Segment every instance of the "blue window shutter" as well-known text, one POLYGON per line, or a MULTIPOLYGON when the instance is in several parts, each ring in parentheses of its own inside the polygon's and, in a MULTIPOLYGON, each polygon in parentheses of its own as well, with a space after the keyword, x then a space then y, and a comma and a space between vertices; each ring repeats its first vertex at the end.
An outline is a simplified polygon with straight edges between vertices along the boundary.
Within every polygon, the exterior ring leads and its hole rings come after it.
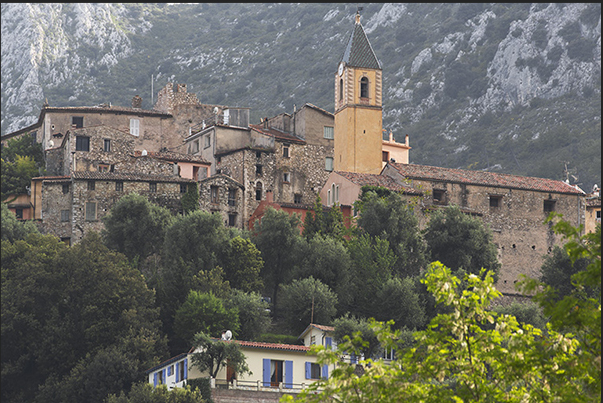
POLYGON ((332 338, 330 337, 326 337, 325 340, 325 346, 329 349, 331 349, 332 345, 332 338))
POLYGON ((311 362, 305 362, 305 379, 311 379, 311 362))
POLYGON ((323 364, 322 374, 321 374, 324 379, 328 379, 328 366, 326 363, 324 366, 323 364))
POLYGON ((271 366, 271 360, 269 359, 263 359, 263 386, 266 387, 270 387, 271 366))
POLYGON ((353 363, 357 363, 357 358, 355 354, 356 353, 352 353, 350 357, 350 362, 353 363))
POLYGON ((284 368, 285 376, 285 383, 284 387, 287 388, 292 388, 293 386, 293 361, 285 361, 285 370, 284 368))
POLYGON ((154 387, 157 387, 158 377, 158 372, 154 373, 154 387))
POLYGON ((175 366, 176 378, 176 382, 179 382, 180 381, 179 376, 180 376, 179 365, 181 363, 177 362, 176 362, 175 366))
POLYGON ((183 362, 184 368, 184 376, 183 380, 188 379, 188 360, 186 359, 185 358, 183 362))

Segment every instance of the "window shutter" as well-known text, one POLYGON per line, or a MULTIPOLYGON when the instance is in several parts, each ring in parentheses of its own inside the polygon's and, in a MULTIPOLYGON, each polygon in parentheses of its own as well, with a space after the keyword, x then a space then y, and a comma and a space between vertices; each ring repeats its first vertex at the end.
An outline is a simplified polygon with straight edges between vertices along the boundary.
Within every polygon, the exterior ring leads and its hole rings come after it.
POLYGON ((311 379, 311 362, 305 362, 305 379, 311 379))
POLYGON ((328 379, 328 366, 329 365, 325 364, 322 369, 322 374, 321 374, 324 379, 328 379))
POLYGON ((167 378, 166 374, 167 370, 165 367, 163 370, 163 384, 167 384, 167 378))
POLYGON ((357 363, 357 358, 355 354, 353 352, 350 357, 350 362, 354 364, 357 363))
POLYGON ((285 361, 285 371, 284 369, 285 375, 285 383, 284 387, 287 388, 292 388, 293 386, 293 361, 285 361))
POLYGON ((325 346, 329 349, 333 348, 332 347, 332 338, 330 337, 325 337, 325 346))
POLYGON ((154 373, 154 387, 157 387, 158 377, 158 372, 154 373))
POLYGON ((188 379, 188 360, 186 359, 185 358, 183 362, 184 368, 184 375, 183 380, 188 379))
POLYGON ((263 386, 266 387, 270 387, 271 364, 271 360, 269 359, 263 359, 263 386))
POLYGON ((179 382, 180 380, 179 378, 180 374, 179 367, 180 363, 178 362, 177 361, 175 366, 176 378, 176 382, 179 382))

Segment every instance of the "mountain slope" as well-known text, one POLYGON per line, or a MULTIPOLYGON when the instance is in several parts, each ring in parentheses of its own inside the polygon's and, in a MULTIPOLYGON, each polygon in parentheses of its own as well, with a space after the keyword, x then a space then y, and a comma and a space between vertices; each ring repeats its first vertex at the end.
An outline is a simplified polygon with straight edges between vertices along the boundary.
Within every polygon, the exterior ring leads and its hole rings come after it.
MULTIPOLYGON (((544 4, 540 3, 438 4, 399 3, 363 5, 361 20, 384 71, 384 129, 392 130, 399 140, 409 133, 411 144, 410 162, 459 168, 482 169, 576 181, 587 191, 596 183, 600 184, 601 161, 600 157, 601 31, 600 4, 544 4)), ((356 5, 336 3, 269 4, 29 4, 2 4, 2 134, 33 124, 45 99, 53 106, 93 105, 106 102, 127 106, 134 95, 142 95, 144 108, 150 108, 157 90, 169 82, 186 83, 189 91, 197 94, 201 102, 252 107, 251 120, 293 110, 293 106, 309 102, 332 112, 334 72, 352 28, 356 5)))

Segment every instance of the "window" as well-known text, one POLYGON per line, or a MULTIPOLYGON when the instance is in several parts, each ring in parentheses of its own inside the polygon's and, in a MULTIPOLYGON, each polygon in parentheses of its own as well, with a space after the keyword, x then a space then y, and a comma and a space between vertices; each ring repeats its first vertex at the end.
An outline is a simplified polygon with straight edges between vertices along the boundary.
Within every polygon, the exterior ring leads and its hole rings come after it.
POLYGON ((210 195, 211 203, 214 204, 218 204, 219 200, 219 188, 216 186, 211 186, 210 191, 210 195))
POLYGON ((211 143, 211 139, 209 134, 208 133, 205 137, 204 135, 204 148, 206 148, 210 147, 211 143))
POLYGON ((339 186, 333 183, 331 187, 330 193, 328 193, 330 200, 328 200, 328 205, 334 205, 339 202, 339 186))
POLYGON ((61 222, 69 222, 70 218, 70 210, 61 210, 61 222))
POLYGON ((182 361, 180 361, 176 363, 176 371, 175 369, 176 377, 176 382, 179 382, 187 379, 187 373, 188 367, 187 363, 188 361, 189 360, 185 359, 182 361))
POLYGON ((344 84, 343 79, 340 79, 339 84, 339 100, 342 101, 343 99, 343 90, 344 84))
POLYGON ((284 172, 283 175, 283 182, 289 183, 291 177, 289 172, 284 172))
POLYGON ((111 140, 109 139, 104 139, 104 143, 103 150, 106 152, 111 152, 111 140))
POLYGON ((316 336, 314 335, 311 336, 311 340, 310 344, 312 345, 315 345, 316 343, 316 336))
POLYGON ((443 190, 435 190, 434 188, 433 193, 433 202, 437 204, 444 204, 445 202, 445 191, 443 190))
POLYGON ((62 187, 62 193, 64 194, 68 194, 70 190, 70 185, 68 184, 63 184, 62 187))
POLYGON ((95 190, 95 182, 93 181, 88 181, 87 184, 87 190, 91 191, 95 190))
POLYGON ((257 159, 261 159, 262 155, 261 151, 256 151, 256 157, 257 159))
POLYGON ((99 172, 109 172, 111 167, 107 164, 99 164, 98 169, 99 172))
POLYGON ((334 161, 332 157, 326 157, 325 160, 325 170, 328 171, 333 171, 334 167, 333 168, 333 163, 334 161))
POLYGON ((119 181, 115 183, 115 190, 118 192, 123 192, 123 182, 119 181))
POLYGON ((60 241, 68 245, 69 246, 71 246, 71 238, 69 237, 62 237, 61 236, 60 241))
POLYGON ((261 176, 262 174, 262 165, 258 164, 256 166, 256 175, 261 176))
POLYGON ((300 194, 295 194, 294 197, 294 203, 297 204, 301 204, 302 202, 302 195, 300 194))
POLYGON ((334 139, 334 127, 326 126, 324 126, 323 129, 323 137, 326 139, 334 139))
POLYGON ((236 189, 229 189, 228 192, 228 206, 236 206, 236 189))
POLYGON ((309 373, 310 377, 309 379, 319 379, 321 375, 320 366, 319 364, 315 363, 307 363, 309 364, 310 374, 309 373))
POLYGON ((166 370, 164 367, 164 369, 159 371, 154 374, 154 386, 165 384, 166 380, 166 370))
POLYGON ((149 183, 149 191, 152 193, 156 193, 157 191, 157 183, 153 182, 149 183))
POLYGON ((363 77, 360 81, 360 97, 363 98, 368 98, 369 96, 369 81, 367 77, 363 77))
POLYGON ((130 134, 135 136, 139 136, 140 124, 140 123, 139 119, 130 118, 130 134))
POLYGON ((186 184, 180 184, 180 193, 186 193, 188 189, 188 185, 186 184))
POLYGON ((284 158, 288 158, 290 157, 289 150, 289 145, 283 145, 283 156, 284 158))
POLYGON ((228 217, 228 226, 232 227, 236 226, 236 219, 237 215, 235 214, 229 214, 228 217))
POLYGON ((555 207, 556 201, 554 200, 544 200, 544 203, 543 208, 544 212, 551 212, 555 211, 555 207))
POLYGON ((283 382, 283 361, 281 361, 271 360, 270 367, 270 386, 277 387, 278 387, 281 382, 283 382))
POLYGON ((86 221, 95 221, 97 218, 97 203, 95 202, 86 202, 85 207, 85 213, 86 221))
POLYGON ((318 379, 322 377, 324 378, 328 378, 328 366, 323 364, 322 368, 318 363, 309 362, 305 362, 305 379, 318 379))
POLYGON ((501 207, 502 196, 492 195, 490 195, 489 198, 489 206, 492 208, 496 208, 501 207))
POLYGON ((382 151, 382 161, 384 162, 388 162, 389 160, 389 152, 387 151, 382 151))
POLYGON ((72 119, 72 127, 78 128, 82 128, 84 127, 83 120, 84 122, 84 118, 83 117, 79 117, 73 116, 72 119))
POLYGON ((256 198, 254 198, 258 201, 262 200, 262 195, 263 191, 262 187, 262 183, 258 181, 256 184, 256 198))
POLYGON ((382 358, 383 358, 387 360, 394 360, 395 358, 395 353, 393 349, 385 349, 382 354, 382 358))
POLYGON ((16 208, 15 210, 15 214, 17 219, 23 219, 23 209, 21 208, 16 208))
POLYGON ((76 136, 76 151, 89 151, 90 145, 90 139, 89 137, 81 136, 76 136))
POLYGON ((174 366, 172 365, 167 368, 167 375, 170 376, 174 374, 174 366))

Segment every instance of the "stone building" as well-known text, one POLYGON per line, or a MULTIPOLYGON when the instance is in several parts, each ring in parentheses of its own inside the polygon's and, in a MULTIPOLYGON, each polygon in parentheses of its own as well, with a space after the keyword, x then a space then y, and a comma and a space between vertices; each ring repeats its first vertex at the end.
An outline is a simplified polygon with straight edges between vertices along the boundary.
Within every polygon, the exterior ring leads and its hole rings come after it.
MULTIPOLYGON (((224 110, 228 117, 227 122, 222 115, 220 120, 191 135, 186 140, 188 153, 200 156, 211 164, 211 176, 221 174, 230 177, 235 182, 241 185, 242 198, 236 222, 246 226, 268 191, 272 192, 274 201, 280 203, 301 204, 312 204, 316 196, 333 167, 333 133, 334 123, 332 114, 311 104, 307 104, 290 114, 285 113, 269 119, 263 119, 259 125, 248 124, 248 110, 241 108, 224 110)), ((221 210, 225 217, 232 215, 232 208, 221 210)), ((218 184, 212 186, 220 188, 218 184)))

